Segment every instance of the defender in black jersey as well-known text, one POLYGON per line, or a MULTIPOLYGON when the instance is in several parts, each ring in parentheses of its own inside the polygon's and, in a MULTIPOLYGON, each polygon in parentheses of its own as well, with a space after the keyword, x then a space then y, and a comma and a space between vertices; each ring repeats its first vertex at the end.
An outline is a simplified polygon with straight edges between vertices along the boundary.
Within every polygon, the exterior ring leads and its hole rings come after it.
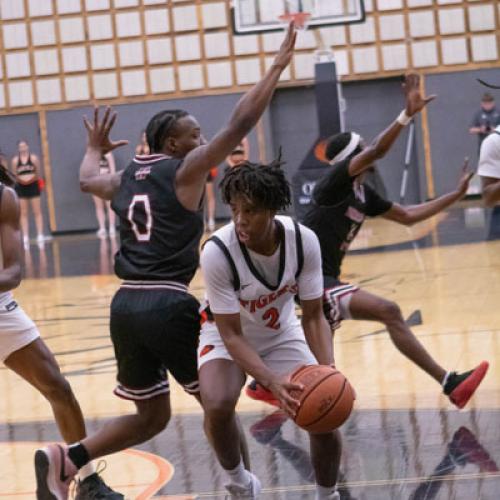
MULTIPOLYGON (((397 348, 406 356, 442 385, 445 393, 455 405, 462 409, 486 374, 488 363, 483 361, 475 370, 460 374, 448 372, 435 361, 420 343, 408 327, 397 304, 340 281, 342 260, 361 227, 366 216, 374 217, 380 216, 407 226, 428 218, 447 208, 465 195, 472 174, 466 171, 466 164, 456 190, 429 202, 407 207, 385 200, 362 181, 367 169, 373 168, 374 162, 386 154, 412 116, 419 112, 434 96, 427 98, 421 96, 419 90, 419 76, 409 74, 405 80, 406 107, 396 120, 366 148, 360 136, 353 132, 340 133, 327 140, 326 155, 332 167, 316 185, 313 194, 313 203, 302 222, 317 234, 321 246, 324 286, 323 307, 333 332, 337 329, 342 319, 374 320, 384 324, 397 348)), ((269 396, 257 384, 253 383, 247 387, 247 394, 256 399, 269 400, 269 396)))
POLYGON ((322 256, 325 292, 323 297, 325 313, 333 331, 338 327, 341 320, 346 318, 379 321, 385 325, 394 343, 399 350, 442 385, 445 393, 455 405, 461 408, 466 404, 486 373, 488 362, 482 362, 475 370, 461 374, 445 371, 430 355, 420 343, 408 327, 397 304, 340 281, 341 265, 346 252, 359 230, 366 216, 381 216, 401 224, 410 225, 428 218, 447 208, 465 195, 473 173, 467 172, 466 163, 456 190, 431 201, 416 205, 405 207, 381 198, 368 186, 363 183, 363 175, 376 161, 385 155, 411 117, 421 110, 434 97, 424 98, 419 91, 419 79, 417 75, 408 75, 405 81, 406 107, 399 117, 368 146, 364 147, 361 137, 351 131, 331 137, 327 144, 326 155, 332 166, 328 173, 317 183, 313 193, 313 203, 302 222, 314 231, 319 238, 322 256))
POLYGON ((93 123, 85 119, 88 136, 88 147, 80 169, 81 189, 106 200, 112 200, 112 207, 120 219, 121 245, 114 264, 117 275, 124 280, 111 304, 111 334, 118 365, 118 385, 114 393, 135 402, 136 414, 114 418, 95 434, 68 448, 53 444, 37 452, 36 472, 42 480, 40 498, 66 498, 69 484, 76 471, 90 460, 144 442, 163 430, 171 416, 167 370, 191 393, 198 394, 197 356, 196 352, 199 330, 198 302, 187 291, 198 265, 198 249, 203 230, 202 207, 206 179, 211 167, 222 162, 255 125, 267 106, 282 72, 289 65, 297 36, 292 22, 284 41, 272 65, 261 81, 242 97, 236 106, 226 126, 207 144, 202 140, 200 126, 195 118, 182 110, 159 111, 149 122, 146 133, 152 155, 136 157, 123 173, 99 175, 99 161, 102 155, 126 143, 122 141, 113 142, 108 137, 117 115, 108 108, 101 122, 95 108, 93 123))

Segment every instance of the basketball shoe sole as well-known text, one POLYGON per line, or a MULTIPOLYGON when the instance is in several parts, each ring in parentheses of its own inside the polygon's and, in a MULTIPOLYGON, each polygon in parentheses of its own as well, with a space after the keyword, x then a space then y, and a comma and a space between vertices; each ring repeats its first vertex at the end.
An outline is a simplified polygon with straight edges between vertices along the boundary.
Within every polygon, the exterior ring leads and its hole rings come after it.
POLYGON ((471 374, 456 387, 449 395, 451 402, 461 409, 466 405, 484 378, 489 368, 489 364, 487 361, 483 361, 473 370, 471 374))

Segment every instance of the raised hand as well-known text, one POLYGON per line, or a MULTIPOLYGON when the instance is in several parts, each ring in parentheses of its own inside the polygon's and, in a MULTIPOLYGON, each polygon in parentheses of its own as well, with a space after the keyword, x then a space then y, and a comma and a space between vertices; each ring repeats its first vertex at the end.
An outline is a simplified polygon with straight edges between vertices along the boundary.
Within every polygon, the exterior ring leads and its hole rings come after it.
POLYGON ((420 111, 431 101, 435 99, 436 95, 432 95, 428 97, 422 96, 420 90, 420 75, 412 73, 405 76, 405 80, 402 86, 404 90, 406 99, 406 114, 411 117, 420 111))
POLYGON ((286 36, 281 45, 279 51, 275 57, 272 65, 285 69, 289 65, 294 52, 294 49, 296 41, 297 33, 294 22, 292 20, 288 27, 286 36))
POLYGON ((474 174, 474 172, 470 171, 468 167, 469 167, 469 157, 464 157, 464 163, 461 169, 461 174, 457 188, 457 193, 459 194, 460 198, 466 195, 469 185, 470 181, 474 174))
POLYGON ((289 378, 285 377, 277 377, 270 383, 268 388, 280 402, 282 408, 290 417, 294 418, 299 407, 299 401, 291 395, 291 391, 300 392, 303 390, 303 385, 290 382, 289 378))
POLYGON ((84 119, 84 123, 88 133, 88 147, 92 149, 99 150, 103 155, 121 146, 128 144, 128 140, 111 141, 109 138, 109 134, 117 116, 116 112, 112 112, 110 107, 108 106, 105 111, 104 116, 101 122, 99 120, 99 108, 97 105, 94 109, 94 115, 93 124, 90 123, 86 116, 84 119))

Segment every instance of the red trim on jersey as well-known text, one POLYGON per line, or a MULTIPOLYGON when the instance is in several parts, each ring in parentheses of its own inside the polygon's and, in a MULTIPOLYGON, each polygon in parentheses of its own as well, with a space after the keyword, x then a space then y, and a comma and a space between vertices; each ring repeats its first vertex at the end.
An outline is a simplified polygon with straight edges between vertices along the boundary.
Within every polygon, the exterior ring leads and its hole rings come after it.
POLYGON ((167 159, 171 159, 171 157, 167 155, 163 154, 153 154, 149 155, 136 155, 133 160, 135 163, 142 164, 149 164, 153 163, 167 159))
POLYGON ((201 351, 200 354, 200 358, 204 356, 210 352, 215 348, 214 345, 205 345, 201 351))

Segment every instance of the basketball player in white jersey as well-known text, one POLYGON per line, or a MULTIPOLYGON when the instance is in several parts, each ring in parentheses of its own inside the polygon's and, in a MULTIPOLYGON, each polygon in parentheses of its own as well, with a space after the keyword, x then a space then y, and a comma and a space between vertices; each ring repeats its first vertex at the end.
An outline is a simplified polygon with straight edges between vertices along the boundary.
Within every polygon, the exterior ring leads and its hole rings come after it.
MULTIPOLYGON (((13 187, 15 181, 4 167, 0 166, 0 309, 0 361, 39 391, 49 401, 59 430, 65 442, 71 443, 81 440, 86 434, 82 412, 69 384, 63 376, 53 355, 40 337, 37 327, 13 298, 12 290, 19 286, 21 280, 23 257, 21 240, 19 200, 13 187)), ((95 472, 94 465, 90 463, 80 471, 76 499, 88 499, 91 492, 103 499, 120 499, 124 497, 112 491, 95 472)), ((0 483, 0 491, 4 490, 0 483)))
MULTIPOLYGON (((289 382, 289 376, 298 366, 333 363, 332 344, 328 325, 322 311, 322 293, 321 257, 319 243, 312 231, 295 223, 290 217, 276 216, 277 211, 285 209, 290 203, 290 187, 278 162, 267 166, 246 162, 227 171, 221 183, 222 200, 231 207, 233 222, 218 230, 207 242, 202 253, 201 264, 206 286, 208 303, 204 312, 198 352, 199 380, 205 415, 205 430, 221 465, 227 474, 229 482, 226 486, 232 498, 258 498, 261 487, 258 478, 243 468, 240 456, 239 434, 235 418, 235 407, 247 372, 272 392, 290 416, 294 416, 299 402, 291 395, 290 390, 301 390, 302 386, 289 382), (294 298, 296 294, 300 297, 303 311, 302 325, 296 316, 294 298)), ((312 461, 317 483, 316 499, 339 499, 336 486, 341 449, 340 434, 336 432, 310 435, 312 461)))

